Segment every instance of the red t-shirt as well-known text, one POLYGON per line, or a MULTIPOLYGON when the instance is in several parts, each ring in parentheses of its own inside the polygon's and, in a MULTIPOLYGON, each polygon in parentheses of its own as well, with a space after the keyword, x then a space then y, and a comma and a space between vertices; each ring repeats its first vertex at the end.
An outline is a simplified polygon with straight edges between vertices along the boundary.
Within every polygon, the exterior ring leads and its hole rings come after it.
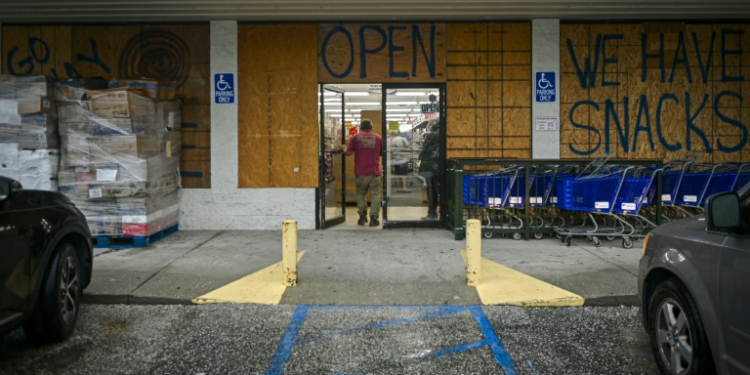
POLYGON ((364 131, 351 137, 347 152, 352 151, 355 153, 355 168, 354 170, 355 176, 374 175, 381 176, 380 155, 381 157, 382 138, 378 135, 370 131, 364 131))

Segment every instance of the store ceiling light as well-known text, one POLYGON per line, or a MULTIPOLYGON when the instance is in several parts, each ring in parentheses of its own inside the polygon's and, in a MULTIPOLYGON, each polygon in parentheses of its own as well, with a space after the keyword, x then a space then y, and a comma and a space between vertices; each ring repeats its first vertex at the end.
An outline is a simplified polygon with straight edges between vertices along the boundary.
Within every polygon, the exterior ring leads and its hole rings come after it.
POLYGON ((394 94, 397 96, 422 96, 427 95, 424 91, 408 92, 410 91, 399 91, 394 94))
POLYGON ((375 101, 373 102, 346 102, 346 105, 355 106, 380 106, 381 103, 379 101, 375 101))
POLYGON ((415 111, 415 109, 409 108, 389 108, 385 110, 389 113, 392 112, 408 112, 415 111))
POLYGON ((354 96, 361 97, 368 96, 371 94, 368 92, 345 92, 345 96, 347 96, 356 97, 354 96))
POLYGON ((387 105, 417 105, 418 103, 419 102, 411 101, 389 101, 388 100, 387 105))

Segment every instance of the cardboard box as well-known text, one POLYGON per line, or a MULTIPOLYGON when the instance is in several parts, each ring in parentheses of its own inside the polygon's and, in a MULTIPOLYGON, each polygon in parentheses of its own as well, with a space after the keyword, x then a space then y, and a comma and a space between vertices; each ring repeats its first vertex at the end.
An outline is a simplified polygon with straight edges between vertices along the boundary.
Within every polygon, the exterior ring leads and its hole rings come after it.
POLYGON ((92 216, 86 215, 87 222, 92 235, 92 236, 113 235, 121 235, 122 231, 121 216, 111 216, 107 215, 101 216, 92 216))
POLYGON ((145 96, 153 100, 174 100, 176 93, 176 82, 160 81, 152 79, 115 79, 109 82, 109 87, 114 88, 126 88, 138 90, 144 92, 145 96))
POLYGON ((20 127, 7 127, 0 125, 0 144, 14 144, 17 148, 18 144, 18 140, 20 131, 20 127))
POLYGON ((97 117, 108 118, 120 118, 143 117, 154 120, 156 115, 155 105, 153 101, 147 98, 125 88, 126 89, 118 89, 90 92, 88 95, 91 114, 97 117))
POLYGON ((115 135, 133 135, 133 120, 130 118, 104 118, 92 117, 87 120, 87 123, 91 136, 115 135))
POLYGON ((37 97, 45 97, 54 98, 54 90, 55 86, 53 77, 51 77, 40 75, 35 76, 20 76, 16 77, 16 98, 37 97))
POLYGON ((16 99, 16 77, 8 75, 0 75, 0 98, 5 99, 16 99))
POLYGON ((178 223, 179 209, 179 205, 175 205, 148 215, 122 215, 122 227, 123 235, 137 237, 146 237, 160 231, 171 227, 178 223))
POLYGON ((18 111, 20 115, 33 114, 42 114, 57 115, 57 107, 53 97, 48 97, 29 96, 18 98, 18 111))
POLYGON ((98 90, 102 90, 107 88, 107 82, 99 79, 69 79, 55 85, 55 99, 58 101, 63 101, 78 102, 84 100, 89 91, 98 90))
POLYGON ((52 115, 40 114, 23 116, 21 129, 19 133, 19 144, 22 149, 59 149, 59 139, 57 123, 57 117, 52 115))
POLYGON ((159 154, 159 145, 158 140, 151 137, 136 135, 120 135, 116 136, 110 136, 88 137, 90 164, 93 165, 117 162, 127 168, 131 165, 137 163, 141 159, 152 157, 159 154))
POLYGON ((99 184, 91 182, 88 187, 88 195, 87 200, 94 201, 92 200, 143 196, 145 195, 145 182, 99 184))
POLYGON ((62 160, 61 164, 63 168, 82 167, 89 167, 91 158, 90 155, 90 148, 88 138, 80 133, 69 130, 67 132, 61 135, 61 146, 62 160))
POLYGON ((18 101, 14 99, 0 99, 0 124, 11 125, 21 125, 22 121, 18 111, 18 101))

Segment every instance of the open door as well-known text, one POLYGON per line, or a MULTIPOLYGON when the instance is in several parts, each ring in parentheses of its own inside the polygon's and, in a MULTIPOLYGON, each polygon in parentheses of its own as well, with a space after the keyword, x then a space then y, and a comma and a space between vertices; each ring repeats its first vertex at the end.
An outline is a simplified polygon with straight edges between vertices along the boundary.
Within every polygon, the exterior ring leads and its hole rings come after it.
POLYGON ((327 228, 345 222, 346 218, 346 179, 345 156, 341 148, 345 135, 345 102, 344 91, 330 86, 320 85, 319 106, 320 114, 319 118, 320 132, 319 164, 320 168, 319 177, 319 184, 316 207, 318 220, 317 227, 320 229, 327 228))
POLYGON ((441 84, 383 84, 382 99, 384 109, 382 113, 384 138, 383 219, 384 227, 442 227, 444 220, 441 214, 445 195, 445 115, 445 86, 441 84))

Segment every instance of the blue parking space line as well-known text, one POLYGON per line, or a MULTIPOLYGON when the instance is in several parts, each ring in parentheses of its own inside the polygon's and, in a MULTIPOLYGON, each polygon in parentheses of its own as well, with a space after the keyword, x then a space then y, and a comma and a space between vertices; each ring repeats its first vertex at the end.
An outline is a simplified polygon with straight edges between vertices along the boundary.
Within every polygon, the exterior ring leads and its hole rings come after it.
POLYGON ((299 330, 307 315, 308 307, 304 306, 298 306, 292 316, 291 320, 275 354, 266 372, 266 375, 281 375, 294 347, 299 330))
POLYGON ((467 308, 472 314, 485 337, 490 343, 491 348, 496 360, 503 370, 506 375, 517 375, 512 358, 510 356, 503 346, 480 306, 471 306, 467 308))
MULTIPOLYGON (((402 362, 388 364, 380 369, 394 368, 408 364, 423 362, 466 351, 488 346, 490 347, 496 360, 506 375, 517 375, 512 359, 503 346, 480 306, 328 306, 306 306, 300 305, 295 310, 285 333, 273 358, 267 370, 265 375, 281 375, 295 345, 296 344, 305 344, 316 341, 335 337, 365 329, 382 329, 392 326, 445 316, 463 311, 470 311, 485 338, 484 340, 467 343, 430 353, 402 362), (310 309, 315 310, 384 310, 388 309, 395 310, 425 311, 431 310, 431 312, 408 318, 395 319, 373 323, 336 332, 330 334, 318 339, 297 341, 297 337, 310 309)), ((348 374, 340 373, 334 375, 362 375, 370 372, 362 372, 355 374, 348 374)), ((530 367, 538 374, 529 361, 528 362, 530 367)))
POLYGON ((454 308, 447 308, 435 307, 436 311, 412 317, 395 319, 372 323, 356 327, 345 329, 337 332, 333 332, 318 338, 303 340, 297 343, 301 345, 324 340, 336 338, 344 335, 357 332, 368 329, 382 329, 398 325, 408 324, 419 321, 437 318, 457 313, 466 310, 463 308, 458 309, 454 308))

